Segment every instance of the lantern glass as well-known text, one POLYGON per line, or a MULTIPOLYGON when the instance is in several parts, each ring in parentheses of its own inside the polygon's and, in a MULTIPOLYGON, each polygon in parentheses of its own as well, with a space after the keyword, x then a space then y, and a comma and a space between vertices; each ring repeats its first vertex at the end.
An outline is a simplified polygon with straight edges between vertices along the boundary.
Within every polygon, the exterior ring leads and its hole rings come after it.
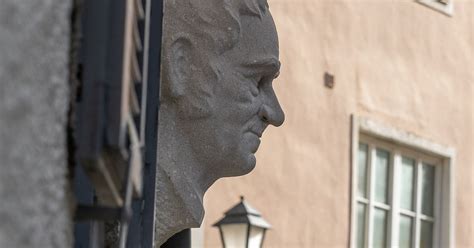
POLYGON ((265 229, 259 227, 251 226, 250 233, 249 232, 248 248, 260 248, 262 243, 265 229))
POLYGON ((222 238, 226 248, 246 248, 247 235, 247 231, 248 225, 245 223, 242 223, 238 224, 224 224, 220 226, 222 238))

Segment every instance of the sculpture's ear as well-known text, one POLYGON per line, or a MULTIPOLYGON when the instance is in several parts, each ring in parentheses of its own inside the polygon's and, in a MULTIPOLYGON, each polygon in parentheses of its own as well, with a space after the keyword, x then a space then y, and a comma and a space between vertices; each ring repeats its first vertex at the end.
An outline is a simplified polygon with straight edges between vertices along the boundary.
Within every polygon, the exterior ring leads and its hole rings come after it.
POLYGON ((189 85, 192 77, 192 44, 188 38, 180 37, 173 42, 170 48, 171 49, 170 56, 170 88, 170 92, 172 96, 177 97, 184 95, 187 85, 189 85))

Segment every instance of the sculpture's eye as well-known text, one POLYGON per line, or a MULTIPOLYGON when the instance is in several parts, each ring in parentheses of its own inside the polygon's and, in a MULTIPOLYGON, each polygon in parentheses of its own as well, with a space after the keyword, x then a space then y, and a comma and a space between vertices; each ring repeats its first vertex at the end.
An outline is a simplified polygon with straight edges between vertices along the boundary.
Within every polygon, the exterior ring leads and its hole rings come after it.
POLYGON ((273 79, 274 78, 275 79, 279 77, 280 73, 279 69, 274 75, 273 79))

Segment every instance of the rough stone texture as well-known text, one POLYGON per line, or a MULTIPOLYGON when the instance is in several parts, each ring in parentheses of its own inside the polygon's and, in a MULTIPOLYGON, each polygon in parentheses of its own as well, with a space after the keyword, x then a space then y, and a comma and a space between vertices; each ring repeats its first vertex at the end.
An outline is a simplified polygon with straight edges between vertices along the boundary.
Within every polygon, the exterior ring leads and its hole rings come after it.
POLYGON ((183 0, 179 1, 167 0, 164 6, 164 22, 161 103, 159 116, 156 221, 156 244, 161 244, 175 233, 186 228, 200 226, 204 213, 202 204, 204 193, 219 178, 246 174, 254 168, 256 159, 254 155, 260 143, 260 137, 268 125, 280 126, 284 120, 284 115, 272 87, 272 81, 278 75, 280 66, 278 40, 274 23, 265 0, 183 0))
POLYGON ((72 243, 71 223, 66 191, 67 187, 66 180, 67 161, 66 150, 66 121, 68 102, 68 61, 70 1, 58 0, 1 0, 0 5, 0 160, 0 247, 70 247, 72 243))
POLYGON ((456 150, 455 177, 455 243, 458 248, 474 247, 474 87, 474 0, 454 0, 453 16, 449 17, 414 1, 394 0, 373 1, 365 0, 270 0, 271 10, 279 33, 282 68, 281 75, 274 83, 275 89, 287 117, 282 128, 268 128, 257 154, 257 165, 254 171, 245 177, 219 180, 205 195, 206 218, 203 223, 205 237, 204 247, 221 247, 219 231, 211 226, 242 195, 267 218, 273 227, 266 235, 264 247, 278 248, 295 247, 311 247, 338 248, 349 247, 350 228, 351 178, 350 152, 351 134, 350 114, 363 116, 456 150), (324 87, 323 75, 326 71, 335 76, 334 89, 324 87))

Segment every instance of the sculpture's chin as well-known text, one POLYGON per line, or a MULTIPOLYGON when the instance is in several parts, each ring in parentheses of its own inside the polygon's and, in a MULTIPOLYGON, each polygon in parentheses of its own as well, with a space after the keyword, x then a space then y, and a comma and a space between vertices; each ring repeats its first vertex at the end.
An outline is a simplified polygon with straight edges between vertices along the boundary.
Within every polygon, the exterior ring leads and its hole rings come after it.
POLYGON ((233 168, 230 174, 228 177, 242 176, 247 174, 249 173, 255 168, 256 164, 256 158, 254 154, 252 152, 250 155, 249 153, 246 157, 242 162, 237 164, 238 163, 233 164, 233 168))
POLYGON ((256 164, 256 158, 254 154, 249 154, 247 158, 247 162, 243 169, 243 171, 242 175, 248 174, 249 173, 255 168, 256 164))

